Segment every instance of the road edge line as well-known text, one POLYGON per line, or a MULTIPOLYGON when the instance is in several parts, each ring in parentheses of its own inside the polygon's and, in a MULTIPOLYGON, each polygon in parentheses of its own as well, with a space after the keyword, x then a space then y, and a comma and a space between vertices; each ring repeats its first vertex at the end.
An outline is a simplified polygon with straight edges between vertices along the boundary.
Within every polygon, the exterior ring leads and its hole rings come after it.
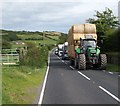
POLYGON ((120 99, 111 93, 107 90, 101 86, 98 87, 110 96, 119 102, 120 102, 120 99))
POLYGON ((44 94, 46 84, 47 80, 47 78, 49 70, 50 59, 50 55, 51 51, 49 53, 48 60, 48 64, 47 69, 43 83, 41 92, 39 98, 38 104, 42 104, 42 102, 44 94))
POLYGON ((79 71, 78 72, 78 73, 88 80, 89 80, 91 79, 84 74, 79 71))

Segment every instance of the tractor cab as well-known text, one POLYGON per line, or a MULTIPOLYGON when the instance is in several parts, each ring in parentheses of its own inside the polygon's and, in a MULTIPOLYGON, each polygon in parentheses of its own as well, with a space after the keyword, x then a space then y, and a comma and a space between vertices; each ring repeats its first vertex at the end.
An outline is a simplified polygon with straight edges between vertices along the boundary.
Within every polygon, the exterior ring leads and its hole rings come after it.
POLYGON ((86 54, 87 51, 90 50, 96 50, 97 44, 95 39, 89 38, 87 39, 80 39, 81 45, 81 49, 84 51, 82 52, 86 54))
POLYGON ((90 64, 94 64, 98 63, 99 56, 100 52, 100 50, 97 46, 96 40, 92 38, 86 38, 88 39, 84 38, 86 39, 80 39, 81 45, 80 49, 81 49, 83 54, 85 54, 87 62, 86 60, 86 62, 90 64))
POLYGON ((81 41, 81 45, 82 47, 87 49, 89 47, 96 48, 96 40, 94 39, 82 39, 81 41))

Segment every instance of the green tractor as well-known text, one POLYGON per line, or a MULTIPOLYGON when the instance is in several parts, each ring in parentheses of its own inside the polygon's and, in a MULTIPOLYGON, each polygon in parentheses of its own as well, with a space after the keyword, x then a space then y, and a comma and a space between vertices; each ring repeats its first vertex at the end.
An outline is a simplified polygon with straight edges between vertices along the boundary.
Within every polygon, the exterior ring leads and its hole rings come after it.
POLYGON ((80 37, 80 46, 75 50, 76 54, 76 59, 75 57, 74 63, 75 67, 81 70, 84 70, 92 67, 93 68, 98 68, 102 70, 105 70, 107 65, 107 58, 106 54, 101 53, 100 49, 101 48, 97 46, 96 40, 92 38, 88 38, 82 39, 80 37))

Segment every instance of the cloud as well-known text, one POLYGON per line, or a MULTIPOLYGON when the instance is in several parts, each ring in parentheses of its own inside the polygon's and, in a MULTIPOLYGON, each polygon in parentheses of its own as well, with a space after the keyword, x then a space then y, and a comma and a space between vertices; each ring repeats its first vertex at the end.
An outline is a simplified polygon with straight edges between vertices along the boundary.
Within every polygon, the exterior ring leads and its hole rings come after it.
MULTIPOLYGON (((108 7, 113 10, 114 14, 117 15, 117 1, 119 0, 114 0, 114 2, 113 4, 113 0, 106 0, 105 2, 101 2, 101 0, 93 0, 93 2, 90 0, 82 0, 78 2, 34 2, 38 0, 32 0, 25 2, 19 0, 16 2, 11 2, 11 0, 5 0, 5 1, 2 5, 2 20, 3 24, 2 25, 4 29, 21 30, 37 30, 41 31, 46 30, 53 30, 67 32, 70 26, 74 24, 83 23, 85 23, 85 19, 86 20, 91 17, 95 14, 95 10, 101 11, 105 10, 105 7, 108 7)), ((77 1, 79 0, 75 0, 77 1)))

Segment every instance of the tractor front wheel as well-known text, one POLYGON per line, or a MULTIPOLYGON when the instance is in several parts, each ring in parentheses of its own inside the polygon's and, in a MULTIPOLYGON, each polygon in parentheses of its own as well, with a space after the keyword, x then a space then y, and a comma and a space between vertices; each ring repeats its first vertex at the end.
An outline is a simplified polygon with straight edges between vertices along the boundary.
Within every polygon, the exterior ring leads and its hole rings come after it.
POLYGON ((78 65, 78 69, 81 70, 85 70, 86 68, 86 59, 85 54, 79 54, 78 65))

